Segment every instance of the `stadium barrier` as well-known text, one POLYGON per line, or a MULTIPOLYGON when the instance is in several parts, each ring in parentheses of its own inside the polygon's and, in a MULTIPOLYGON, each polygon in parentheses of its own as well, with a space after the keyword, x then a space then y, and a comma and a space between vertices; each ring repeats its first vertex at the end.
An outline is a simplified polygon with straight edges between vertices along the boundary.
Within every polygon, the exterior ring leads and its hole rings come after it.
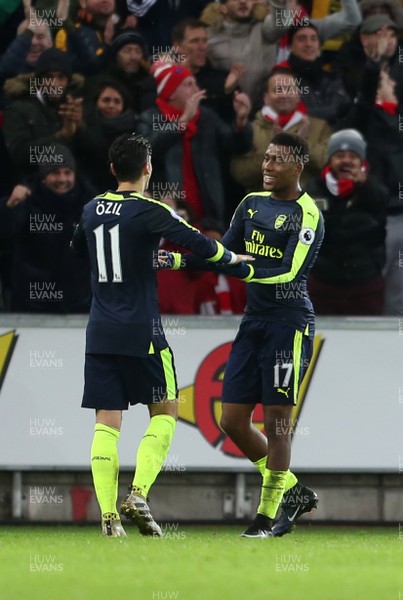
MULTIPOLYGON (((305 475, 304 483, 322 487, 324 501, 316 512, 317 518, 330 518, 394 521, 403 520, 400 498, 400 474, 403 470, 403 440, 401 435, 403 416, 403 319, 393 318, 330 319, 318 319, 313 360, 302 387, 299 402, 292 416, 293 435, 292 468, 305 475), (340 517, 333 498, 335 489, 343 490, 347 508, 340 517)), ((0 400, 5 424, 0 441, 0 518, 39 520, 91 520, 97 512, 89 471, 89 456, 94 418, 92 412, 80 409, 82 392, 86 317, 62 317, 4 315, 0 332, 0 400)), ((161 319, 169 342, 174 351, 179 384, 179 421, 173 444, 153 496, 156 509, 164 519, 177 518, 178 512, 185 518, 246 518, 255 511, 259 490, 259 476, 219 427, 221 390, 225 364, 240 320, 237 316, 204 318, 167 316, 161 319)), ((145 407, 134 407, 125 416, 119 445, 122 485, 130 482, 136 447, 149 419, 145 407)), ((279 350, 278 368, 282 377, 293 359, 279 350)), ((254 418, 257 426, 262 427, 262 408, 257 407, 254 418)))

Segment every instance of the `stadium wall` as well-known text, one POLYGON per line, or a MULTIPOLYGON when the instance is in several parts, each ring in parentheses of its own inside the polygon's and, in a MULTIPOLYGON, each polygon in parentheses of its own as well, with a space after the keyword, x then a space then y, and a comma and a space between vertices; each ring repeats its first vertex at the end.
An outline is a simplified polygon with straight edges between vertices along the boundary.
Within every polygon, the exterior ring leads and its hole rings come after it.
MULTIPOLYGON (((391 318, 377 319, 338 319, 318 319, 314 358, 301 390, 299 405, 293 413, 293 468, 322 496, 319 508, 312 517, 318 520, 393 522, 403 521, 400 473, 403 469, 403 372, 403 320, 391 318)), ((86 317, 45 317, 4 315, 0 332, 0 400, 4 419, 0 445, 0 519, 39 521, 98 520, 98 511, 89 473, 89 454, 93 425, 93 412, 80 409, 82 390, 86 317)), ((170 316, 162 318, 168 340, 174 351, 180 388, 180 416, 176 436, 162 474, 153 490, 151 501, 156 516, 162 520, 247 519, 254 513, 259 494, 259 476, 218 427, 223 371, 240 318, 190 318, 170 316)), ((147 412, 141 406, 126 413, 119 448, 122 468, 120 496, 124 496, 131 479, 136 446, 147 423, 147 412)), ((261 426, 262 416, 258 408, 255 417, 256 426, 261 426)), ((278 358, 283 363, 293 359, 284 355, 278 358)))

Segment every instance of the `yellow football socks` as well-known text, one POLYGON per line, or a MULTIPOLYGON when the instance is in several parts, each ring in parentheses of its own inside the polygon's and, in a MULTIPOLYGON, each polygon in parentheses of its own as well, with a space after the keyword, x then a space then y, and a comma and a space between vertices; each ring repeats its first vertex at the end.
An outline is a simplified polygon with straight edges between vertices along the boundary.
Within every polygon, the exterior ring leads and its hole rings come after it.
POLYGON ((119 464, 117 444, 120 434, 119 430, 99 423, 95 425, 93 441, 91 451, 91 465, 94 485, 97 498, 102 514, 112 513, 117 516, 116 501, 117 503, 118 481, 119 464))
POLYGON ((253 463, 262 476, 263 478, 266 467, 267 460, 267 456, 263 456, 262 458, 257 461, 253 462, 253 463))
POLYGON ((174 434, 176 426, 176 422, 174 418, 165 414, 160 414, 151 418, 150 423, 142 439, 137 451, 136 468, 132 486, 133 490, 146 498, 149 491, 161 469, 169 450, 174 434))
POLYGON ((266 516, 271 519, 275 518, 277 511, 282 499, 285 488, 288 471, 274 471, 266 468, 263 478, 263 482, 261 490, 260 503, 258 507, 257 512, 266 516))
MULTIPOLYGON (((285 489, 284 491, 286 492, 292 488, 298 481, 297 477, 288 469, 287 473, 285 489)), ((258 470, 261 474, 263 478, 265 474, 267 459, 267 455, 257 461, 253 462, 253 463, 258 470)))
POLYGON ((287 474, 285 488, 284 492, 286 492, 290 490, 291 488, 295 486, 298 481, 298 478, 289 470, 288 469, 287 474))

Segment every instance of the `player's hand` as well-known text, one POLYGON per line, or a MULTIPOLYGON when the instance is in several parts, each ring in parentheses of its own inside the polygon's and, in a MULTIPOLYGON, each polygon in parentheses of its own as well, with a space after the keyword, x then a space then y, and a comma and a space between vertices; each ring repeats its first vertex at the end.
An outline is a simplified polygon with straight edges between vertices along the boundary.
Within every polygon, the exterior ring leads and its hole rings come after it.
POLYGON ((182 254, 175 252, 170 252, 161 248, 158 252, 157 262, 156 269, 169 269, 178 270, 183 266, 182 261, 182 254))
POLYGON ((18 205, 26 200, 30 196, 32 192, 27 186, 21 185, 16 185, 13 190, 9 198, 6 203, 7 208, 14 208, 18 205))
POLYGON ((241 262, 251 262, 255 261, 255 258, 249 255, 243 255, 237 254, 235 255, 237 259, 235 263, 232 264, 238 264, 241 262))
POLYGON ((157 259, 159 268, 169 268, 170 266, 170 253, 166 250, 162 249, 158 249, 158 257, 157 259))
POLYGON ((198 111, 200 102, 207 97, 206 94, 206 90, 200 90, 194 94, 186 101, 185 108, 182 115, 179 120, 180 123, 186 123, 190 121, 194 118, 198 111))

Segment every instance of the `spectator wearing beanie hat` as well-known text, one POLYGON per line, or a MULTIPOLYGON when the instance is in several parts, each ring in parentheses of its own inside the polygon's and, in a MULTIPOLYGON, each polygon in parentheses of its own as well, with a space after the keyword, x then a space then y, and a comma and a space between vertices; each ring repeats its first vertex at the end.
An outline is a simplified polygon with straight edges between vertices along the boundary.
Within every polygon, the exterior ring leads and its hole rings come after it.
MULTIPOLYGON (((53 173, 62 169, 69 171, 74 175, 76 171, 76 162, 68 147, 58 143, 53 146, 53 150, 52 154, 48 156, 48 160, 42 162, 38 168, 38 177, 43 180, 51 173, 53 173)), ((69 191, 74 186, 75 180, 75 175, 71 179, 68 184, 62 187, 69 191)), ((53 189, 51 185, 49 185, 57 194, 57 186, 53 189)))
POLYGON ((234 153, 241 153, 249 150, 252 138, 252 130, 248 118, 250 110, 250 101, 246 94, 235 93, 233 104, 236 120, 232 127, 225 123, 212 111, 198 105, 205 96, 205 90, 199 89, 192 73, 185 68, 166 63, 159 65, 154 74, 157 87, 157 106, 150 108, 141 114, 137 126, 137 132, 149 139, 153 149, 153 174, 149 191, 157 198, 162 196, 162 191, 171 190, 180 190, 197 219, 207 216, 223 221, 225 212, 224 188, 220 162, 221 152, 234 153))
POLYGON ((27 185, 23 184, 16 185, 10 195, 0 200, 0 239, 3 247, 9 248, 11 266, 10 277, 10 309, 19 312, 49 312, 53 313, 88 312, 90 295, 88 262, 86 258, 78 256, 69 249, 75 225, 80 220, 83 204, 93 197, 94 191, 76 177, 75 160, 69 149, 61 144, 55 144, 53 154, 39 167, 37 176, 27 185))
MULTIPOLYGON (((130 107, 135 114, 139 114, 155 102, 156 96, 156 89, 154 79, 149 72, 150 68, 148 60, 148 53, 146 44, 144 38, 135 29, 126 29, 114 37, 110 51, 110 59, 107 69, 107 73, 125 87, 130 97, 130 107)), ((104 77, 103 74, 98 77, 104 77)))
POLYGON ((386 15, 388 17, 396 24, 399 30, 403 30, 403 7, 400 0, 360 0, 360 8, 363 21, 372 16, 386 15))
POLYGON ((36 63, 35 72, 35 76, 39 77, 43 75, 49 75, 55 72, 61 72, 70 80, 72 76, 72 59, 66 54, 53 47, 43 52, 36 63))
POLYGON ((85 173, 87 157, 93 152, 94 140, 91 131, 85 125, 83 111, 83 100, 78 95, 83 82, 83 76, 72 73, 72 59, 65 53, 55 48, 50 48, 42 53, 37 63, 34 76, 27 74, 6 81, 4 88, 6 94, 13 100, 5 111, 4 134, 5 143, 19 179, 33 175, 43 161, 43 157, 53 153, 55 143, 62 143, 68 146, 76 159, 81 171, 85 173))
POLYGON ((384 282, 382 273, 385 263, 386 210, 387 190, 377 179, 368 174, 368 167, 366 161, 366 141, 358 131, 353 129, 344 129, 330 136, 327 153, 328 162, 319 178, 308 183, 305 189, 316 201, 324 216, 325 228, 325 236, 309 280, 309 291, 316 313, 322 315, 382 315, 384 294, 384 282))

